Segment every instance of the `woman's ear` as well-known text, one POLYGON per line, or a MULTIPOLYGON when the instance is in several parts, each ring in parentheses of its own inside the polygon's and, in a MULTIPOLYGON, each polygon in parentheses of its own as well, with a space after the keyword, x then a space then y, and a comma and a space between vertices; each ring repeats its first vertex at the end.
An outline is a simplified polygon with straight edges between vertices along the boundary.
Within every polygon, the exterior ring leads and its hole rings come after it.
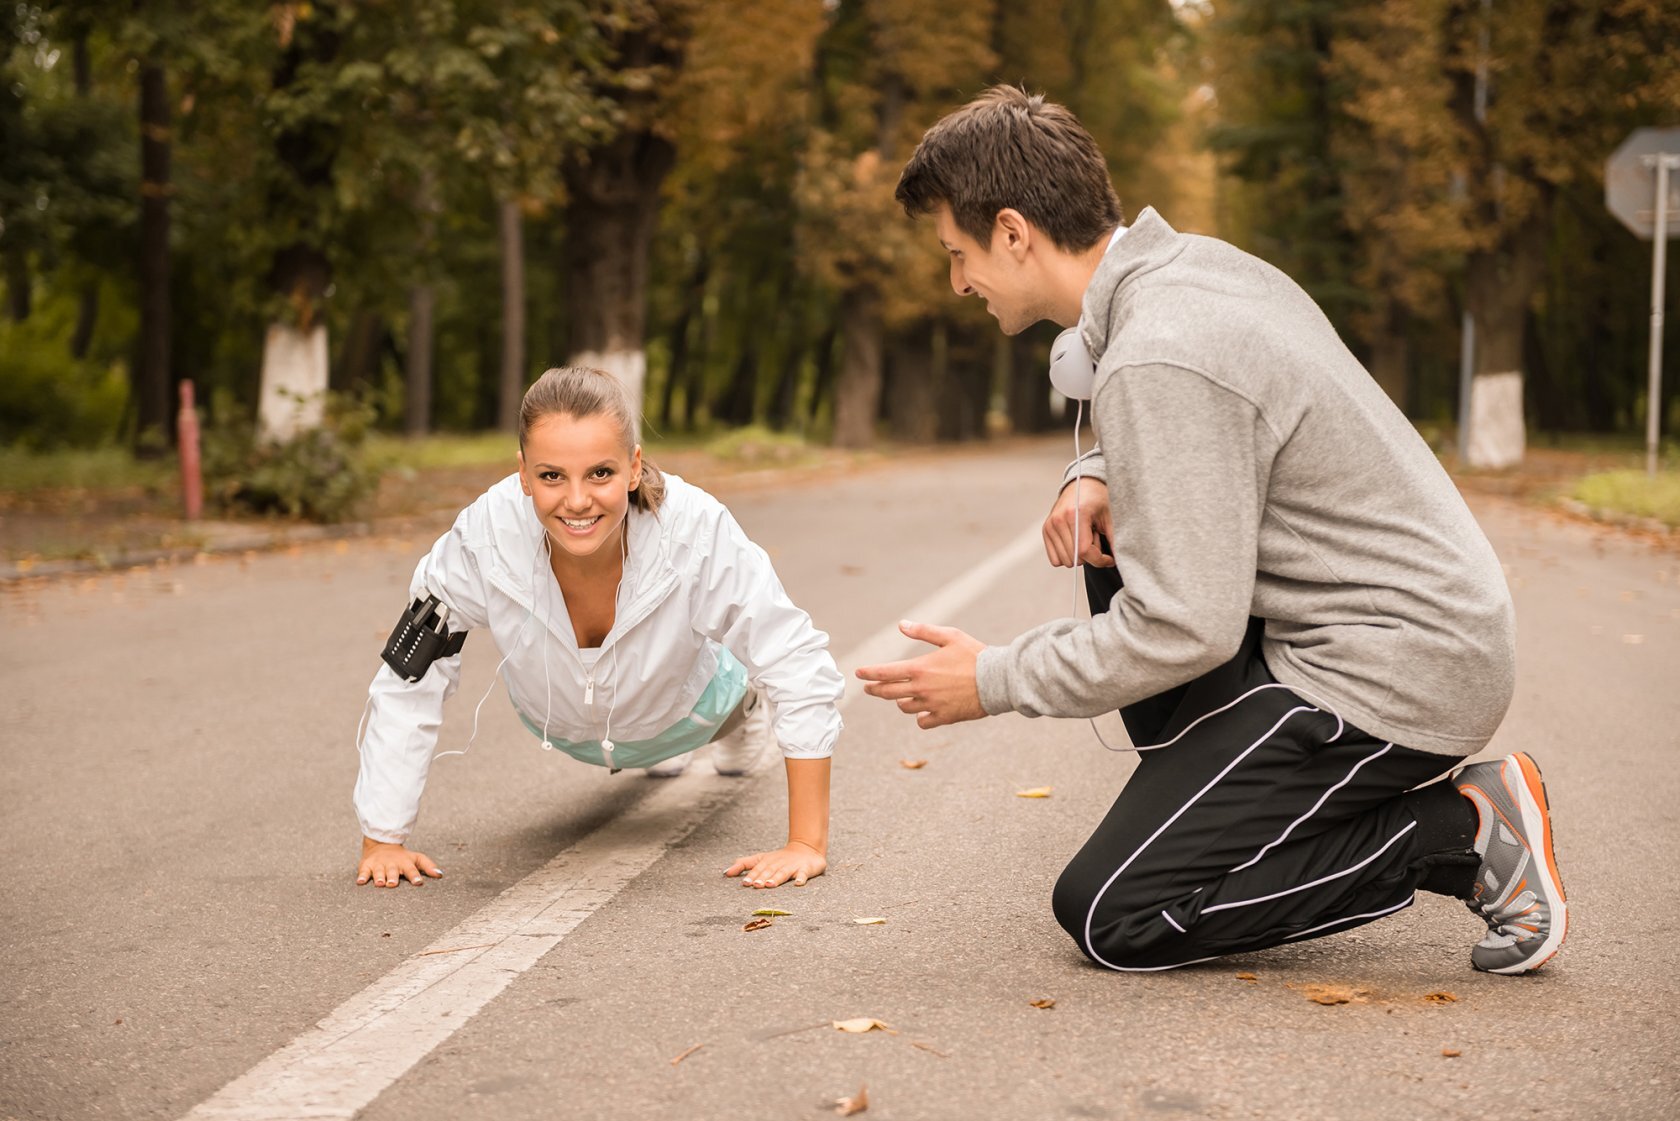
POLYGON ((630 468, 631 479, 628 490, 633 491, 638 489, 641 475, 642 461, 642 449, 639 444, 634 446, 630 468))
POLYGON ((516 453, 516 459, 518 466, 518 472, 520 479, 521 489, 526 496, 531 496, 532 492, 528 477, 526 471, 526 467, 522 449, 516 453))

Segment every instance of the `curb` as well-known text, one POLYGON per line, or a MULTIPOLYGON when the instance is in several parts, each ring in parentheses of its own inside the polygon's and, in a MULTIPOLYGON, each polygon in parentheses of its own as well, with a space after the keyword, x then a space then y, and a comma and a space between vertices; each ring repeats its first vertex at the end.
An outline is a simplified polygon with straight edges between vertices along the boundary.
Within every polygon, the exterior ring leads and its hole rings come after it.
POLYGON ((220 534, 214 539, 198 545, 131 551, 115 555, 32 562, 0 561, 0 586, 33 579, 73 575, 106 573, 163 563, 185 561, 196 556, 255 551, 271 551, 297 544, 365 537, 375 532, 373 523, 365 521, 328 526, 304 525, 263 529, 243 528, 220 534))
POLYGON ((1680 534, 1680 527, 1670 526, 1659 519, 1626 513, 1589 505, 1569 497, 1561 497, 1556 500, 1559 507, 1571 514, 1606 525, 1664 536, 1680 534))

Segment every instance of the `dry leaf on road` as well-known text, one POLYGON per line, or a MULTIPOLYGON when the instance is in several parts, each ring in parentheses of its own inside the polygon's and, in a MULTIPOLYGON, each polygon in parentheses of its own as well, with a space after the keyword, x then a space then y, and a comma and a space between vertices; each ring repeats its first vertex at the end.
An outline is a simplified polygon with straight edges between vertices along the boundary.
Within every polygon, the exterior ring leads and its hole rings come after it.
POLYGON ((879 925, 887 923, 887 919, 883 917, 855 917, 852 921, 858 925, 879 925))
POLYGON ((1443 1048, 1441 1052, 1443 1057, 1452 1058, 1460 1057, 1462 1053, 1459 1049, 1443 1048))
POLYGON ((749 932, 763 929, 773 925, 773 919, 768 917, 754 919, 743 926, 743 932, 749 932))
POLYGON ((911 1045, 916 1048, 934 1055, 942 1059, 950 1058, 948 1053, 941 1051, 928 1043, 919 1041, 911 1041, 911 1045))
POLYGON ((1257 981, 1257 975, 1251 972, 1239 972, 1235 974, 1236 979, 1251 983, 1257 981))
POLYGON ((1051 797, 1053 787, 1046 786, 1024 789, 1016 792, 1016 797, 1039 799, 1051 797))
POLYGON ((900 759, 899 764, 902 768, 914 770, 920 769, 926 766, 928 761, 925 759, 900 759))
POLYGON ((1037 1009, 1046 1010, 1052 1009, 1056 1003, 1055 998, 1041 998, 1030 1002, 1030 1006, 1037 1009))
POLYGON ((766 907, 767 908, 758 908, 751 912, 753 916, 776 917, 786 917, 791 916, 791 912, 779 909, 766 907))
POLYGON ((695 1044, 685 1050, 668 1061, 674 1067, 680 1064, 687 1058, 702 1048, 705 1044, 695 1044))
POLYGON ((1426 1002, 1431 1003, 1450 1003, 1457 1002, 1459 998, 1453 993, 1446 991, 1437 991, 1426 994, 1422 999, 1426 1002))
POLYGON ((837 1099, 835 1103, 835 1112, 842 1116, 848 1116, 866 1111, 868 1106, 867 1086, 862 1085, 856 1095, 837 1099))
POLYGON ((897 1034, 896 1030, 880 1020, 866 1017, 832 1022, 833 1027, 839 1031, 851 1033, 864 1033, 874 1030, 879 1030, 891 1034, 897 1034))
POLYGON ((1327 984, 1309 984, 1301 986, 1301 991, 1306 998, 1315 1003, 1328 1006, 1351 1003, 1364 1003, 1370 991, 1363 988, 1352 988, 1347 986, 1327 984))

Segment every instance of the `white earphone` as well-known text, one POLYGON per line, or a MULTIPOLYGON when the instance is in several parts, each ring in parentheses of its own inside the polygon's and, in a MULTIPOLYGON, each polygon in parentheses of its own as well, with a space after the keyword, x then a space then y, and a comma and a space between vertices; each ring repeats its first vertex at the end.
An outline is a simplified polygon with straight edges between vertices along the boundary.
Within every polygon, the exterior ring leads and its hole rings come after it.
POLYGON ((1093 394, 1096 365, 1089 352, 1081 332, 1082 318, 1078 324, 1061 332, 1052 346, 1049 373, 1049 378, 1054 388, 1070 399, 1080 401, 1089 400, 1093 394))

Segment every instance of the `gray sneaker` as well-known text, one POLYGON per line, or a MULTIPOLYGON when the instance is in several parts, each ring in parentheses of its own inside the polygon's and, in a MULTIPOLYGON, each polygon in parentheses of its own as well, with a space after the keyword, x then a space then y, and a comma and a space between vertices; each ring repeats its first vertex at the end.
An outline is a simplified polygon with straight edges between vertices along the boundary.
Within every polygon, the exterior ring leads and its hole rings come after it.
POLYGON ((1466 766, 1454 776, 1455 787, 1477 807, 1480 821, 1474 847, 1483 860, 1476 877, 1475 894, 1465 904, 1487 924, 1488 932, 1472 950, 1472 964, 1480 970, 1507 975, 1536 970, 1555 954, 1564 940, 1567 924, 1565 899, 1554 855, 1548 804, 1539 768, 1527 753, 1519 752, 1502 759, 1466 766))

